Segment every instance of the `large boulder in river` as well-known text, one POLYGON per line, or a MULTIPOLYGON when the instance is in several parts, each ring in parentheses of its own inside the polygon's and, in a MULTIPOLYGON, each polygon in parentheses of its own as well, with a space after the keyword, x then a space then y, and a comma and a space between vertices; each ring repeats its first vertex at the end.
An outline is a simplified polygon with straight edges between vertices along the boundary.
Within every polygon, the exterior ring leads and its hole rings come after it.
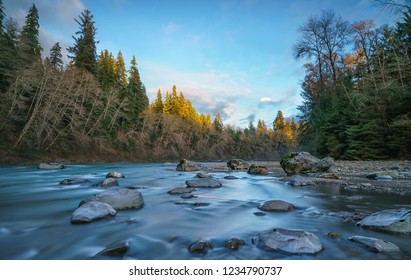
POLYGON ((125 178, 124 174, 120 172, 111 172, 107 174, 106 177, 107 178, 125 178))
POLYGON ((310 186, 315 186, 315 184, 312 180, 307 177, 304 177, 300 175, 293 175, 288 182, 291 186, 296 186, 294 187, 301 186, 307 186, 312 185, 310 186))
POLYGON ((119 184, 117 180, 113 178, 108 178, 104 179, 104 180, 97 183, 93 184, 93 186, 99 186, 107 188, 113 186, 119 186, 119 184))
POLYGON ((97 201, 89 201, 91 202, 84 203, 73 212, 71 220, 71 223, 88 223, 97 220, 116 215, 116 210, 112 208, 109 204, 97 201))
POLYGON ((243 160, 239 159, 232 159, 227 162, 227 167, 232 170, 245 170, 249 168, 249 164, 243 160))
POLYGON ((271 200, 265 202, 258 207, 258 209, 265 211, 280 212, 287 212, 294 209, 294 206, 291 204, 287 202, 280 200, 271 200))
POLYGON ((195 188, 218 188, 222 186, 222 184, 218 181, 214 179, 208 178, 204 178, 200 179, 197 179, 187 180, 186 183, 188 187, 195 188))
POLYGON ((321 242, 317 236, 312 233, 306 231, 290 229, 280 228, 274 228, 261 232, 255 239, 254 237, 253 241, 257 246, 258 248, 269 251, 278 251, 293 254, 315 254, 319 252, 323 249, 321 242))
POLYGON ((285 172, 289 175, 294 175, 300 173, 308 173, 327 172, 331 172, 335 171, 336 167, 333 158, 327 157, 321 160, 313 156, 307 152, 303 152, 297 153, 293 152, 286 154, 280 162, 281 166, 285 172))
POLYGON ((369 250, 376 252, 398 252, 400 251, 399 247, 392 243, 387 241, 370 237, 362 236, 353 236, 348 238, 348 240, 359 244, 369 250))
POLYGON ((411 209, 401 208, 399 209, 393 209, 385 210, 371 214, 357 223, 361 227, 374 230, 387 232, 398 233, 411 234, 411 209))
POLYGON ((103 202, 108 204, 117 210, 130 209, 137 209, 143 207, 144 203, 143 197, 141 193, 136 188, 130 187, 125 188, 119 188, 106 191, 100 193, 92 196, 80 202, 80 206, 85 203, 92 201, 98 201, 103 202))
POLYGON ((200 166, 197 164, 193 162, 191 162, 185 159, 182 159, 178 165, 177 164, 176 170, 179 171, 197 171, 201 170, 200 166))
POLYGON ((58 169, 63 169, 65 168, 64 164, 55 162, 49 162, 45 163, 41 163, 36 167, 39 169, 47 170, 58 169))
POLYGON ((249 167, 247 174, 258 175, 266 175, 268 174, 268 170, 266 166, 260 166, 253 164, 249 167))
POLYGON ((87 179, 79 178, 67 178, 69 179, 65 179, 59 182, 61 183, 58 184, 63 185, 71 185, 84 184, 89 183, 91 182, 87 179))

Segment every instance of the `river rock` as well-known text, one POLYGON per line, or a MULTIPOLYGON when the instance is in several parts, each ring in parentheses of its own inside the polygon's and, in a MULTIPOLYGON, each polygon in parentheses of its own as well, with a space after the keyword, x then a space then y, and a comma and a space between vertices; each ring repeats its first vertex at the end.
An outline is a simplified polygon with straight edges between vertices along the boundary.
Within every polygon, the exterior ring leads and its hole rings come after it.
POLYGON ((365 177, 372 180, 391 180, 394 178, 399 179, 403 179, 404 177, 400 175, 397 171, 393 170, 394 171, 379 171, 368 173, 365 177))
POLYGON ((257 247, 264 250, 271 251, 277 251, 284 252, 292 254, 315 254, 321 251, 323 247, 318 237, 312 233, 306 231, 290 229, 280 228, 274 228, 262 232, 253 240, 257 247))
POLYGON ((190 253, 200 253, 204 254, 207 253, 208 250, 212 248, 212 244, 210 242, 202 240, 197 240, 189 245, 188 249, 190 253))
POLYGON ((232 250, 236 250, 243 245, 244 245, 244 242, 236 238, 233 238, 229 240, 224 246, 227 248, 232 250))
POLYGON ((315 184, 313 181, 306 177, 300 176, 302 175, 293 175, 288 182, 291 186, 307 186, 312 185, 310 186, 315 186, 315 184))
POLYGON ((39 169, 49 170, 56 169, 64 169, 65 167, 65 165, 61 163, 52 162, 48 162, 46 163, 41 163, 36 167, 39 169))
POLYGON ((71 223, 88 223, 100 219, 116 215, 116 210, 112 208, 109 204, 97 201, 92 201, 85 203, 75 210, 72 215, 71 223))
POLYGON ((353 236, 348 238, 348 240, 359 244, 372 251, 377 252, 396 252, 400 251, 399 247, 392 243, 387 241, 370 237, 362 236, 353 236))
POLYGON ((87 179, 79 178, 70 178, 62 180, 59 184, 62 185, 71 185, 84 184, 89 183, 91 182, 87 179))
POLYGON ((193 189, 185 187, 178 187, 173 189, 167 192, 170 194, 185 194, 190 193, 194 190, 193 189))
POLYGON ((219 188, 223 185, 220 182, 214 179, 206 178, 202 178, 204 179, 199 179, 187 180, 186 183, 189 187, 194 188, 219 188))
POLYGON ((201 169, 199 165, 193 162, 191 162, 185 159, 182 159, 178 165, 177 164, 176 170, 179 171, 199 171, 201 169))
POLYGON ((260 166, 252 164, 249 168, 248 170, 248 174, 259 175, 266 175, 268 174, 268 170, 267 167, 263 166, 260 166))
POLYGON ((360 221, 356 224, 364 228, 380 231, 390 232, 394 233, 398 233, 411 234, 411 209, 402 208, 398 209, 393 209, 385 210, 371 214, 360 221))
POLYGON ((196 174, 196 177, 199 178, 212 178, 212 175, 204 172, 200 172, 196 174))
POLYGON ((124 240, 123 240, 111 244, 106 247, 108 248, 106 248, 97 254, 99 256, 124 256, 127 252, 129 248, 129 242, 124 240))
POLYGON ((260 210, 266 211, 281 212, 287 212, 294 209, 294 206, 291 204, 287 202, 280 200, 271 200, 265 202, 257 208, 260 210))
POLYGON ((307 152, 302 152, 298 153, 292 152, 283 157, 280 163, 283 169, 288 175, 292 175, 300 173, 311 173, 326 172, 331 173, 336 171, 336 166, 334 161, 332 158, 328 157, 321 159, 321 160, 313 156, 307 152))
POLYGON ((92 186, 99 186, 107 188, 108 187, 115 186, 119 186, 119 184, 117 180, 113 178, 107 178, 102 181, 95 184, 92 186))
POLYGON ((108 204, 117 210, 130 209, 138 209, 143 207, 144 203, 143 196, 136 188, 128 187, 126 188, 119 188, 105 191, 87 198, 87 199, 83 200, 80 204, 81 205, 90 201, 98 201, 103 202, 108 204))
POLYGON ((249 168, 249 164, 243 160, 239 159, 232 159, 227 162, 227 167, 232 170, 245 170, 249 168))
POLYGON ((124 174, 120 172, 111 172, 107 174, 106 177, 107 178, 125 178, 124 174))
POLYGON ((223 178, 229 180, 235 180, 240 178, 237 177, 232 175, 228 175, 223 178))

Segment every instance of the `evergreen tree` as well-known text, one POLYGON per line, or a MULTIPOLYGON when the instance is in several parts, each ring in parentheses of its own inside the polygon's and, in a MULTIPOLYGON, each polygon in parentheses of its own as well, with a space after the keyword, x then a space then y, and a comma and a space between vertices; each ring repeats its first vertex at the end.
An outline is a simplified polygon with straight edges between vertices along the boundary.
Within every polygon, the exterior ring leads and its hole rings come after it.
POLYGON ((157 94, 157 96, 152 106, 153 111, 157 113, 163 113, 163 107, 164 107, 162 99, 162 94, 160 89, 158 89, 157 94))
POLYGON ((273 123, 273 126, 274 130, 283 130, 284 128, 284 118, 283 114, 281 110, 280 109, 277 113, 277 115, 273 123))
POLYGON ((259 119, 257 125, 257 134, 262 135, 268 134, 267 133, 267 129, 266 125, 264 121, 259 119))
POLYGON ((128 95, 131 97, 133 109, 136 113, 138 115, 148 106, 149 102, 144 85, 143 84, 140 77, 135 56, 133 56, 131 62, 129 73, 127 89, 128 95))
POLYGON ((42 49, 40 45, 39 38, 39 17, 37 9, 34 3, 28 13, 26 17, 25 23, 22 29, 19 46, 19 54, 22 60, 21 62, 23 67, 27 67, 29 63, 30 64, 35 61, 39 61, 41 58, 41 53, 42 49))
POLYGON ((72 37, 74 40, 74 45, 69 47, 67 50, 71 53, 68 57, 72 60, 73 64, 78 67, 86 70, 93 74, 96 74, 97 68, 97 51, 95 38, 97 30, 94 25, 93 16, 90 11, 91 10, 86 9, 80 14, 79 19, 75 19, 76 23, 80 26, 80 30, 75 33, 78 37, 72 37))
POLYGON ((58 70, 62 70, 64 65, 62 58, 61 47, 58 41, 50 50, 50 56, 48 60, 48 61, 54 68, 58 70))
POLYGON ((97 64, 97 78, 103 90, 106 90, 110 88, 115 86, 117 80, 115 68, 115 60, 112 54, 106 49, 102 51, 101 50, 97 64))
POLYGON ((119 89, 125 89, 127 85, 128 82, 127 81, 126 69, 125 64, 122 53, 123 52, 119 51, 115 62, 115 67, 116 81, 116 85, 117 85, 119 89))
POLYGON ((5 10, 3 3, 3 0, 0 0, 0 41, 2 37, 5 32, 5 28, 4 24, 5 18, 5 14, 4 10, 5 10))
POLYGON ((17 49, 19 30, 18 23, 14 19, 10 18, 5 21, 4 28, 4 32, 0 39, 0 91, 6 91, 9 87, 11 81, 16 69, 18 57, 17 53, 17 49))
POLYGON ((219 112, 218 112, 215 117, 213 124, 214 129, 219 132, 222 132, 223 130, 223 124, 221 116, 219 112))

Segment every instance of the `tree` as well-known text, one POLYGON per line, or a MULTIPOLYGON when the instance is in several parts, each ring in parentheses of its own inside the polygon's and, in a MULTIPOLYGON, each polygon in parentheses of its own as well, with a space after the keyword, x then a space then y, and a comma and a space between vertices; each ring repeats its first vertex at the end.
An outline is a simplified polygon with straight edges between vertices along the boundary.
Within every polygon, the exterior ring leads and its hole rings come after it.
POLYGON ((273 123, 273 126, 274 130, 283 130, 284 128, 284 118, 283 114, 281 110, 280 109, 277 113, 277 115, 273 123))
POLYGON ((149 102, 148 98, 146 94, 145 88, 141 80, 140 75, 138 70, 135 56, 133 56, 131 62, 129 73, 127 89, 128 94, 131 98, 133 106, 135 107, 136 113, 138 115, 148 106, 149 102))
POLYGON ((64 65, 62 58, 61 47, 58 41, 50 50, 50 56, 48 60, 48 62, 55 68, 53 69, 62 70, 64 65))
POLYGON ((18 60, 18 53, 17 49, 19 30, 18 23, 14 19, 10 18, 5 21, 4 28, 4 32, 0 38, 0 91, 6 91, 9 87, 10 83, 15 72, 18 60))
POLYGON ((96 42, 95 38, 97 30, 94 25, 93 16, 90 11, 91 10, 86 9, 80 14, 79 19, 75 19, 76 23, 80 26, 80 30, 75 33, 78 37, 72 36, 74 40, 74 45, 67 49, 71 55, 68 56, 72 61, 76 67, 83 68, 93 74, 96 74, 97 68, 97 50, 96 46, 98 42, 96 42))
POLYGON ((3 3, 3 0, 0 0, 0 38, 2 37, 5 31, 4 20, 5 22, 5 14, 4 10, 5 10, 3 3))
POLYGON ((213 124, 214 129, 219 132, 222 132, 223 130, 223 126, 224 128, 221 116, 219 112, 218 112, 215 117, 213 124))
POLYGON ((259 119, 257 125, 257 134, 262 135, 268 134, 267 133, 267 127, 264 121, 259 119))
POLYGON ((30 64, 35 61, 40 61, 41 57, 41 53, 42 49, 39 40, 39 18, 38 11, 34 3, 27 14, 24 26, 23 26, 20 38, 19 50, 19 54, 22 60, 23 67, 27 67, 29 63, 30 64))
POLYGON ((162 99, 162 94, 160 89, 158 89, 157 94, 157 96, 152 106, 153 111, 157 113, 163 113, 163 107, 164 107, 162 99))
POLYGON ((106 49, 102 51, 101 50, 97 64, 97 70, 96 75, 99 82, 103 90, 107 90, 112 87, 115 87, 117 79, 116 75, 115 66, 115 60, 111 52, 110 52, 106 49))
POLYGON ((117 57, 115 61, 115 68, 116 84, 119 89, 125 89, 127 85, 127 77, 124 59, 121 51, 119 51, 117 55, 117 57))

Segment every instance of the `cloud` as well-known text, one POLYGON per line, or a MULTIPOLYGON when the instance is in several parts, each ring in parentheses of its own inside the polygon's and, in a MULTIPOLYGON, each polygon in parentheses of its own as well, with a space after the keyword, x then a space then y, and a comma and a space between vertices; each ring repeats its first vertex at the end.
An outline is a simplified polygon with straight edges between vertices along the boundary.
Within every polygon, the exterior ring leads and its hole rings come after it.
POLYGON ((172 21, 170 22, 169 22, 164 26, 162 27, 162 31, 167 35, 171 35, 177 31, 181 28, 181 25, 178 24, 172 21))

